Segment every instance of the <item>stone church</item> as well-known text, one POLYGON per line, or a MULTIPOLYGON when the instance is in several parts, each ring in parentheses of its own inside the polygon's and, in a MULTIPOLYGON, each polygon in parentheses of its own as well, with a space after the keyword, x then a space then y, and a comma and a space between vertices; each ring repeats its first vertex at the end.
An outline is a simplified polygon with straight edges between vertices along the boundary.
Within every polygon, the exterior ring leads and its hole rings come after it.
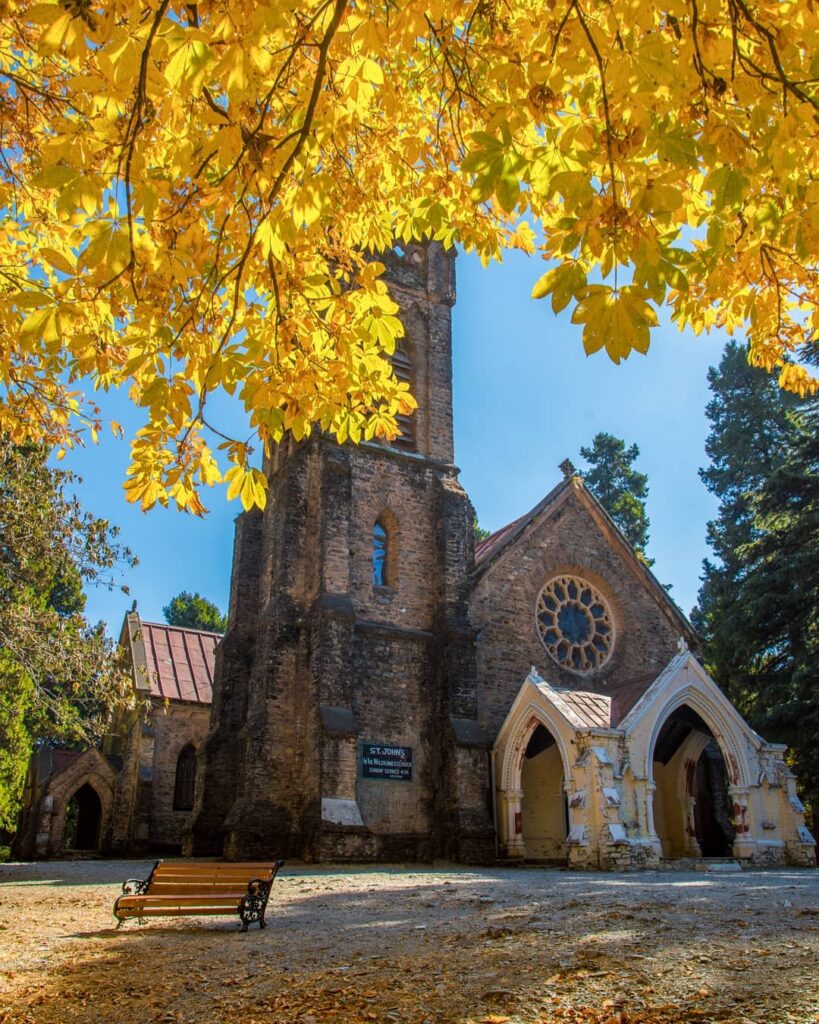
POLYGON ((134 694, 134 706, 117 710, 99 748, 77 750, 39 746, 31 756, 24 791, 23 806, 11 852, 15 859, 111 854, 180 853, 183 827, 193 807, 197 751, 209 725, 215 649, 221 637, 214 633, 142 621, 135 608, 125 616, 119 641, 129 663, 134 694))
POLYGON ((732 856, 754 864, 813 864, 815 847, 781 745, 768 744, 747 725, 698 664, 694 630, 567 462, 560 482, 535 508, 479 544, 474 541, 474 512, 453 464, 451 309, 455 299, 454 257, 435 245, 407 247, 389 260, 388 279, 407 334, 394 359, 395 372, 409 383, 419 405, 395 442, 340 446, 317 432, 301 443, 283 442, 264 466, 270 482, 268 508, 239 516, 236 529, 228 633, 217 649, 211 723, 198 755, 195 808, 185 828, 185 853, 243 858, 281 856, 320 860, 426 860, 439 857, 470 863, 523 859, 609 869, 655 866, 664 858, 732 856))
POLYGON ((568 463, 558 484, 530 511, 479 544, 474 540, 474 512, 453 461, 451 309, 455 299, 454 258, 435 245, 410 247, 389 259, 388 279, 407 331, 393 365, 419 402, 396 442, 340 446, 317 432, 300 444, 288 439, 268 459, 269 507, 237 518, 228 629, 224 639, 126 618, 122 640, 131 652, 135 685, 148 699, 149 715, 117 722, 99 752, 39 752, 34 758, 16 853, 44 857, 77 845, 116 852, 183 849, 186 855, 348 861, 409 861, 445 858, 467 863, 525 860, 583 868, 626 869, 657 866, 664 859, 732 857, 757 865, 815 864, 815 848, 782 746, 767 743, 745 723, 696 660, 697 634, 568 463))

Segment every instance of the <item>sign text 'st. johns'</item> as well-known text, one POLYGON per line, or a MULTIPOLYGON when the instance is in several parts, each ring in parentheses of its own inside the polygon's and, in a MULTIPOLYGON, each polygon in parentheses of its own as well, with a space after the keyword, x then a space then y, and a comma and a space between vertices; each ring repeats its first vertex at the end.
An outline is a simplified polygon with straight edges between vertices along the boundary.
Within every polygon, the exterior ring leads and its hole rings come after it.
POLYGON ((412 781, 412 748, 408 747, 383 744, 362 743, 361 772, 362 778, 392 781, 412 781))

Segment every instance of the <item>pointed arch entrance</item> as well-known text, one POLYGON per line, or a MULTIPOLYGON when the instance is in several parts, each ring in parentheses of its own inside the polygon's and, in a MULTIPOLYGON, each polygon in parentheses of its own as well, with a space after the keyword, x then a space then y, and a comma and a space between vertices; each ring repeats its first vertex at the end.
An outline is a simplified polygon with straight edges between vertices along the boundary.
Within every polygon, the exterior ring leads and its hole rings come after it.
POLYGON ((662 856, 669 858, 690 857, 726 857, 732 855, 737 832, 732 818, 733 802, 730 787, 729 765, 714 732, 697 710, 687 703, 681 703, 668 713, 656 732, 650 757, 653 786, 653 826, 662 846, 662 856))
POLYGON ((85 782, 74 794, 68 802, 66 809, 63 843, 67 850, 82 851, 94 851, 99 849, 101 836, 102 806, 100 798, 92 785, 85 782))
POLYGON ((560 751, 555 737, 543 723, 536 722, 523 752, 520 774, 521 806, 521 834, 526 860, 565 862, 568 827, 568 815, 564 772, 560 751))
POLYGON ((567 854, 567 837, 570 825, 566 808, 566 795, 571 787, 569 772, 570 759, 569 752, 574 741, 574 730, 549 697, 554 693, 533 671, 524 682, 498 734, 493 753, 493 764, 496 795, 496 822, 502 855, 509 858, 554 861, 565 861, 567 854))

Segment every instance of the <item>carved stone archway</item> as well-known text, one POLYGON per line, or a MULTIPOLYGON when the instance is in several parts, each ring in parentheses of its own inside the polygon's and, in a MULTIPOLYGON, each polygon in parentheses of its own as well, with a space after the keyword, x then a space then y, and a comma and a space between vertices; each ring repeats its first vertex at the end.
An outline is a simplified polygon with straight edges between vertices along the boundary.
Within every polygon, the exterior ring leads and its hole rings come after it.
POLYGON ((496 823, 501 847, 507 858, 523 859, 527 854, 523 833, 523 804, 524 792, 522 782, 523 765, 529 743, 538 727, 542 726, 551 736, 559 753, 566 793, 571 789, 571 760, 569 752, 574 730, 551 705, 543 692, 528 678, 499 732, 494 751, 496 802, 496 823))
MULTIPOLYGON (((689 685, 671 695, 656 715, 646 750, 645 772, 648 781, 649 801, 649 829, 652 837, 661 840, 655 819, 654 801, 657 790, 655 775, 655 752, 660 734, 675 712, 688 707, 699 717, 710 732, 710 736, 701 732, 686 739, 677 755, 693 769, 711 739, 717 744, 725 765, 735 836, 733 842, 733 855, 739 857, 751 857, 754 845, 751 834, 749 790, 750 769, 740 736, 720 707, 698 688, 689 685)), ((678 836, 674 845, 675 856, 701 856, 701 850, 696 838, 695 815, 695 796, 692 790, 692 780, 681 771, 676 781, 676 796, 683 815, 682 836, 678 836)))

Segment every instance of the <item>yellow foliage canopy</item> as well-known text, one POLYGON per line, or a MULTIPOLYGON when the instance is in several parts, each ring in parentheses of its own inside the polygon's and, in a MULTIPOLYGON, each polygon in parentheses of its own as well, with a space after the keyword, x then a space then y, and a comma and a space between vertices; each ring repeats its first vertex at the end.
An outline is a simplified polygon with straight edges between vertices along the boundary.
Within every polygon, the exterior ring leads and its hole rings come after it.
MULTIPOLYGON (((432 239, 494 259, 513 246, 551 261, 533 293, 572 310, 588 353, 603 349, 616 361, 647 348, 659 307, 666 303, 679 327, 744 329, 755 364, 781 368, 782 385, 805 394, 818 382, 790 355, 819 329, 819 10, 811 0, 471 0, 459 4, 437 0, 206 0, 192 3, 169 0, 0 0, 0 429, 17 441, 32 437, 70 446, 84 423, 97 430, 99 414, 81 389, 127 386, 146 423, 133 440, 127 495, 147 508, 159 501, 202 512, 199 491, 224 479, 209 442, 208 395, 220 388, 240 397, 263 444, 319 426, 343 439, 395 435, 396 415, 412 411, 413 399, 391 372, 389 357, 402 330, 375 256, 403 240, 432 239)), ((248 506, 264 505, 266 481, 248 465, 248 443, 225 438, 227 491, 248 506)))

